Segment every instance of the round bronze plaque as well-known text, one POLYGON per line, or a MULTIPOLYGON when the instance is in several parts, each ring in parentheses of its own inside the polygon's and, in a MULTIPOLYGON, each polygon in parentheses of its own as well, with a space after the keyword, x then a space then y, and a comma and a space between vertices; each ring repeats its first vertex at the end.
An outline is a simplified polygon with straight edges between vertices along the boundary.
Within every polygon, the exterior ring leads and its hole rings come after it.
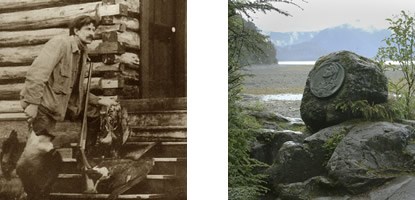
POLYGON ((336 63, 330 63, 322 66, 313 73, 310 77, 310 87, 312 94, 319 98, 329 97, 330 96, 334 94, 342 85, 344 80, 345 74, 344 69, 340 64, 336 63))

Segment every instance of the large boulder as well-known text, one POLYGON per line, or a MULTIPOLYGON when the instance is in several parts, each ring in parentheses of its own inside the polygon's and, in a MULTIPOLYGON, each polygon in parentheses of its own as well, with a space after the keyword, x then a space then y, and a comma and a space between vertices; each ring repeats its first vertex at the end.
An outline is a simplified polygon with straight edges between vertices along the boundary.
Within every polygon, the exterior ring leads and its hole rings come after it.
POLYGON ((313 177, 303 182, 280 185, 278 188, 279 199, 302 200, 415 200, 415 177, 410 175, 406 175, 395 178, 379 187, 364 193, 357 195, 350 194, 340 188, 337 188, 333 181, 323 176, 319 176, 313 177))
POLYGON ((322 164, 320 159, 316 159, 314 156, 305 145, 291 141, 286 141, 282 146, 278 152, 277 159, 273 165, 265 171, 267 172, 272 187, 282 184, 300 182, 304 181, 312 177, 322 175, 326 173, 326 170, 322 164))
POLYGON ((304 145, 290 141, 284 143, 278 153, 276 162, 266 171, 271 181, 271 185, 275 186, 279 184, 301 182, 306 180, 314 176, 317 176, 324 173, 325 169, 320 166, 317 168, 314 162, 313 156, 304 145))
POLYGON ((379 64, 369 59, 348 51, 340 51, 322 57, 318 59, 314 67, 310 72, 305 87, 301 104, 301 116, 306 125, 314 132, 326 127, 328 127, 356 117, 349 113, 345 113, 337 109, 336 106, 343 102, 362 100, 366 100, 370 103, 383 103, 387 101, 388 92, 387 85, 387 79, 381 70, 379 64))
POLYGON ((304 139, 304 143, 288 141, 283 144, 279 150, 274 164, 266 170, 270 176, 269 184, 272 194, 282 199, 377 199, 401 199, 405 200, 414 199, 415 193, 411 189, 415 184, 415 178, 412 176, 415 172, 415 128, 409 125, 387 122, 363 122, 349 121, 337 125, 325 128, 304 139))
POLYGON ((415 172, 415 159, 414 145, 415 131, 413 127, 401 124, 385 122, 366 122, 355 125, 344 137, 338 144, 326 166, 330 177, 337 181, 338 185, 347 189, 350 193, 355 194, 368 191, 372 188, 380 185, 393 178, 409 173, 415 172))
POLYGON ((347 192, 340 189, 336 187, 332 180, 324 176, 315 176, 303 182, 292 183, 288 184, 282 184, 278 185, 276 189, 280 199, 299 200, 311 200, 309 199, 318 200, 349 200, 350 198, 347 193, 347 192))

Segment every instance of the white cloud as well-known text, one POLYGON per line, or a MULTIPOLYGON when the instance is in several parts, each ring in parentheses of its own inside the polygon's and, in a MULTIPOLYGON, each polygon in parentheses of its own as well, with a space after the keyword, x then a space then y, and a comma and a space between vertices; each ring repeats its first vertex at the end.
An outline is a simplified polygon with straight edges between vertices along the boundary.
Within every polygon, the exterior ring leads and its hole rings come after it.
POLYGON ((308 4, 298 0, 295 1, 304 9, 302 10, 292 5, 288 5, 283 3, 274 3, 275 6, 291 13, 292 17, 287 17, 275 12, 265 14, 263 13, 257 13, 253 15, 254 23, 261 29, 267 31, 283 32, 302 31, 317 31, 326 28, 336 26, 343 24, 351 24, 352 26, 362 28, 366 30, 383 29, 389 25, 385 19, 393 16, 391 15, 398 14, 402 10, 407 10, 414 13, 415 5, 415 1, 411 0, 308 0, 308 4))

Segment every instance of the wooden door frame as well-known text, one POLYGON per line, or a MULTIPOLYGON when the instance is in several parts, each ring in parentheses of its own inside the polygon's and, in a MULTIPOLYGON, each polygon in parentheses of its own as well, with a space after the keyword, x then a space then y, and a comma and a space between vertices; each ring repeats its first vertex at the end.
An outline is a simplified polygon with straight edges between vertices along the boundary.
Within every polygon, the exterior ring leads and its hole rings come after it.
MULTIPOLYGON (((151 88, 144 85, 149 82, 150 78, 146 73, 150 71, 151 64, 153 53, 151 53, 151 31, 150 22, 154 22, 154 14, 152 8, 154 1, 152 0, 141 0, 140 9, 140 40, 141 44, 140 53, 140 66, 139 81, 140 83, 139 88, 140 98, 146 98, 151 95, 151 88)), ((174 57, 175 85, 174 84, 175 94, 179 97, 183 97, 187 96, 187 59, 186 55, 187 49, 187 25, 186 21, 187 11, 187 4, 186 0, 176 0, 176 6, 183 8, 179 11, 176 10, 176 25, 178 29, 183 31, 177 33, 177 36, 181 39, 176 39, 174 44, 176 49, 174 57)))
POLYGON ((141 0, 140 11, 140 43, 141 41, 140 48, 140 55, 139 86, 139 93, 140 98, 144 98, 149 92, 149 88, 145 87, 144 83, 148 81, 148 76, 143 75, 143 72, 148 72, 149 70, 149 65, 150 61, 149 57, 150 53, 149 51, 150 47, 150 43, 149 38, 150 38, 150 34, 149 30, 150 24, 149 22, 153 20, 150 18, 154 16, 150 13, 150 4, 152 0, 141 0))

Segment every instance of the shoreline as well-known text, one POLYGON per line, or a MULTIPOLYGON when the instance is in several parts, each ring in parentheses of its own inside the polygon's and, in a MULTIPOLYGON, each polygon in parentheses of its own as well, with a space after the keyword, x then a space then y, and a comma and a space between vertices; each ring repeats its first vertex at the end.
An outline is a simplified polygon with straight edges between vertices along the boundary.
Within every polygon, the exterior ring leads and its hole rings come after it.
POLYGON ((270 100, 266 101, 261 98, 262 95, 242 94, 243 99, 242 100, 242 104, 244 105, 257 107, 264 110, 272 112, 275 112, 282 115, 286 117, 297 118, 301 118, 300 111, 301 100, 270 100))
MULTIPOLYGON (((245 78, 242 93, 245 96, 249 96, 280 95, 291 94, 298 95, 303 93, 309 73, 313 67, 313 65, 284 65, 272 64, 270 65, 253 65, 244 69, 244 73, 252 75, 245 78)), ((256 102, 260 101, 264 108, 274 112, 277 112, 285 116, 299 118, 300 116, 300 111, 301 99, 289 100, 280 100, 271 98, 267 101, 264 101, 260 98, 256 98, 256 102)), ((398 71, 388 71, 385 73, 389 80, 397 81, 398 79, 402 77, 402 72, 398 71)), ((244 98, 244 101, 252 101, 249 103, 254 103, 252 100, 244 98)))

